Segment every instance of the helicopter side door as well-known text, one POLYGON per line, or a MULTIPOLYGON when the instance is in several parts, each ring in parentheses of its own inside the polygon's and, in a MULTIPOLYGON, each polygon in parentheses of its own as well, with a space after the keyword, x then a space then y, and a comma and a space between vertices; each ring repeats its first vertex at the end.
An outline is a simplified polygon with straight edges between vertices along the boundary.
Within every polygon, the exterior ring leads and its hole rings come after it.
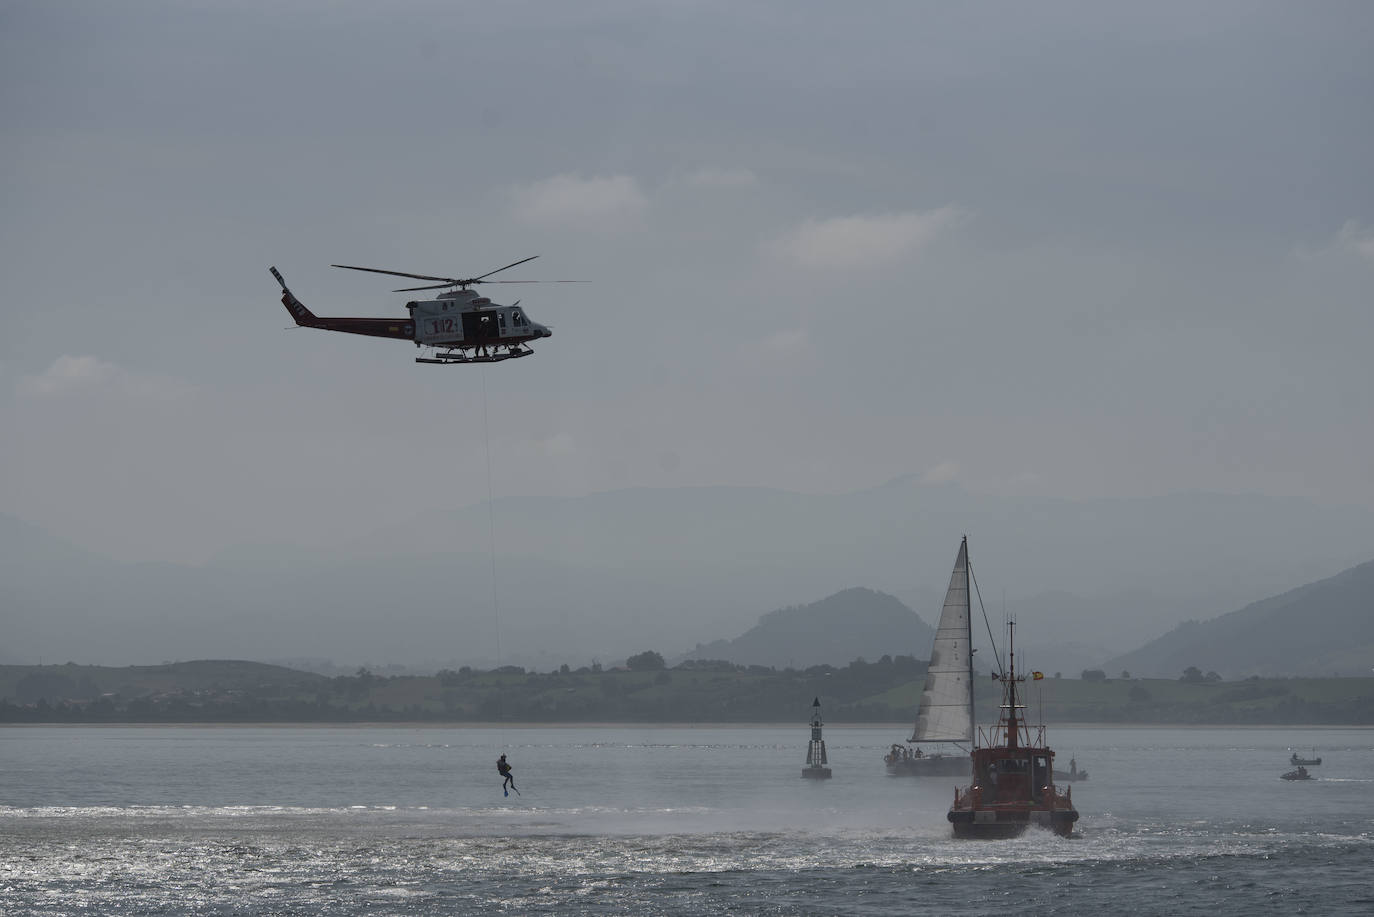
POLYGON ((463 336, 465 343, 477 344, 497 341, 500 337, 497 312, 493 311, 478 310, 461 313, 463 336))

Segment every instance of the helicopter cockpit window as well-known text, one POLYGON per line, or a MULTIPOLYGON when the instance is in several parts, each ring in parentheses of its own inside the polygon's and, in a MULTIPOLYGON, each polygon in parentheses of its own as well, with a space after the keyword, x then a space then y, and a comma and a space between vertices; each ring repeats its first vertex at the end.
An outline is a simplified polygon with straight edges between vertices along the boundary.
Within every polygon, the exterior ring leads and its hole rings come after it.
POLYGON ((522 315, 517 309, 512 312, 512 318, 513 324, 517 326, 517 327, 525 325, 525 321, 522 315))

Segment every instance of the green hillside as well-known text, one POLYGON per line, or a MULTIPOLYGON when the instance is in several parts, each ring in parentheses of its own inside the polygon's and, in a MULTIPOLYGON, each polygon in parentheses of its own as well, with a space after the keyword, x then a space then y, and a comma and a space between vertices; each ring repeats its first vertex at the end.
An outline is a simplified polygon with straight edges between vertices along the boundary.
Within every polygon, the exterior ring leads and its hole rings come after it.
MULTIPOLYGON (((1263 679, 1255 677, 1240 681, 1188 682, 1178 679, 1116 679, 1104 681, 1057 679, 1042 682, 1045 719, 1051 723, 1232 724, 1374 723, 1374 678, 1317 678, 1263 679)), ((1038 713, 1041 705, 1033 691, 1030 696, 1033 713, 1038 713)))
MULTIPOLYGON (((211 661, 115 669, 87 666, 0 666, 0 723, 202 722, 597 722, 806 722, 812 697, 821 698, 829 722, 909 724, 913 720, 926 666, 910 657, 882 657, 878 661, 782 670, 720 662, 688 662, 670 669, 653 653, 653 665, 609 671, 592 668, 536 673, 509 666, 497 671, 446 671, 434 676, 382 677, 361 669, 357 674, 332 678, 254 663, 211 661)), ((1192 724, 1374 724, 1374 678, 1248 679, 1239 682, 1166 679, 1048 679, 1028 685, 1026 697, 1034 721, 1042 715, 1048 724, 1081 723, 1192 724)), ((1000 695, 994 682, 978 684, 978 720, 985 725, 995 718, 1000 695)))
POLYGON ((167 713, 173 709, 190 719, 213 717, 216 710, 245 704, 261 709, 264 703, 306 696, 331 680, 323 676, 274 665, 236 660, 202 660, 150 666, 111 667, 68 664, 39 666, 0 665, 0 696, 8 706, 9 720, 24 719, 24 711, 56 716, 64 704, 70 716, 88 715, 105 720, 167 713))

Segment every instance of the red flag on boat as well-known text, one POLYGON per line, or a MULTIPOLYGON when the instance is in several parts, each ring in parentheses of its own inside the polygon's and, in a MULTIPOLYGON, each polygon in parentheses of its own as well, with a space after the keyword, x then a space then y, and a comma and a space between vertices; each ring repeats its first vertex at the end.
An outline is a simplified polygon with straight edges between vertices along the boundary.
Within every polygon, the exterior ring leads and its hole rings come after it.
POLYGON ((1032 674, 1033 680, 1042 680, 1044 677, 1043 673, 1035 670, 1032 674))

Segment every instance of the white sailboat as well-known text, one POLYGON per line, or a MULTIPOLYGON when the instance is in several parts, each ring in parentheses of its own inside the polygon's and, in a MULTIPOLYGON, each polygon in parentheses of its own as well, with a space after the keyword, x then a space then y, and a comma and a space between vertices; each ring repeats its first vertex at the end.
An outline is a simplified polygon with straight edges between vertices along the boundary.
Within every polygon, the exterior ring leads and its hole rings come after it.
POLYGON ((889 774, 900 776, 968 776, 971 771, 970 748, 974 730, 970 584, 967 539, 965 535, 959 548, 939 623, 937 627, 913 733, 907 741, 909 748, 895 743, 884 758, 889 774))

